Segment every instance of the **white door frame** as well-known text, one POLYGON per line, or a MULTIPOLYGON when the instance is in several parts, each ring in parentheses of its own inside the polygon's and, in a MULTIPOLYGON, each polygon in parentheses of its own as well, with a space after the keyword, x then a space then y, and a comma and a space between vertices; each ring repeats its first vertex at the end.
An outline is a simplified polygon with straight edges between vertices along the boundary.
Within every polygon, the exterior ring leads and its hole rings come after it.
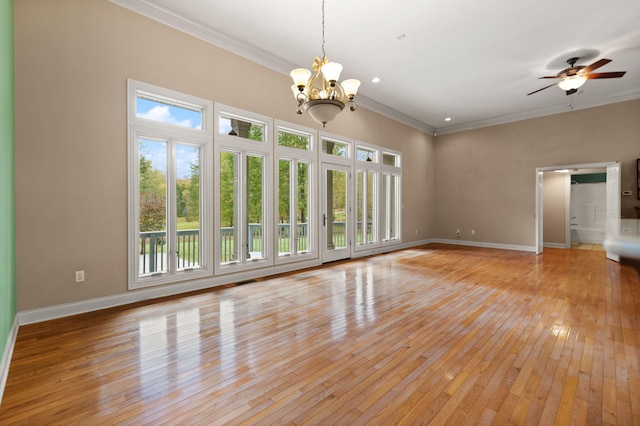
MULTIPOLYGON (((620 190, 620 162, 611 161, 610 162, 578 164, 540 167, 536 168, 536 176, 535 203, 536 207, 535 216, 535 241, 536 253, 539 254, 543 252, 543 207, 542 203, 543 187, 543 172, 568 169, 606 168, 609 179, 609 173, 617 173, 618 178, 611 185, 607 184, 607 224, 605 227, 605 239, 613 237, 619 234, 621 193, 620 190), (617 218, 612 217, 617 215, 617 218)), ((613 260, 617 260, 612 253, 607 252, 607 257, 613 260)))
POLYGON ((321 236, 320 240, 322 261, 323 263, 350 258, 353 256, 353 248, 352 239, 353 241, 354 216, 352 207, 353 201, 351 177, 353 167, 350 165, 331 163, 322 161, 320 169, 321 178, 319 182, 321 186, 321 210, 319 218, 319 225, 321 236), (346 247, 341 249, 328 250, 327 229, 328 224, 326 223, 328 204, 326 189, 327 187, 325 180, 327 170, 335 170, 345 172, 347 176, 346 185, 346 193, 345 220, 346 232, 345 236, 346 240, 346 247))

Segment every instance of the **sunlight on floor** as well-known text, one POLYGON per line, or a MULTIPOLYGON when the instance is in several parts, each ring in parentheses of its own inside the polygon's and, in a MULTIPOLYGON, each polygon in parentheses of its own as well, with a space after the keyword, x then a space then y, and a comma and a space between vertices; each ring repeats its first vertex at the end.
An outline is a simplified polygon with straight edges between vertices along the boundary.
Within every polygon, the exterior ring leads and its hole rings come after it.
POLYGON ((604 251, 604 249, 602 244, 582 243, 572 243, 572 249, 588 250, 599 251, 604 251))

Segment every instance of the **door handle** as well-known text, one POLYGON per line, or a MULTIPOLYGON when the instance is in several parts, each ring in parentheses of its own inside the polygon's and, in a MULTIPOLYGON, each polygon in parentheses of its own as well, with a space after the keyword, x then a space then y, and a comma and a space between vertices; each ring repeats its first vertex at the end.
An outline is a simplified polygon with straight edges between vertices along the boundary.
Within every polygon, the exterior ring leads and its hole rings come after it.
POLYGON ((326 223, 327 219, 326 214, 323 214, 323 226, 327 227, 326 226, 326 223))

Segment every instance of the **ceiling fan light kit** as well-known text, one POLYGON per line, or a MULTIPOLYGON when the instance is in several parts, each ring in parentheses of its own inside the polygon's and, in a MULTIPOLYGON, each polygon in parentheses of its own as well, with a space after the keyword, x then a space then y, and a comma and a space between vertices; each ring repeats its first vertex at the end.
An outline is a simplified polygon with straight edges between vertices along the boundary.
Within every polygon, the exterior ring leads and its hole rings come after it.
POLYGON ((587 77, 583 75, 578 74, 576 75, 567 77, 558 82, 558 87, 563 90, 567 91, 580 88, 587 80, 587 77))
MULTIPOLYGON (((570 67, 560 72, 555 76, 548 76, 540 77, 540 79, 561 79, 557 84, 557 86, 569 95, 576 93, 578 89, 589 79, 616 78, 622 77, 626 72, 616 72, 592 73, 590 72, 609 63, 611 59, 601 59, 588 66, 576 66, 575 64, 579 59, 577 56, 566 60, 570 67)), ((527 94, 530 95, 556 85, 556 83, 550 85, 527 94)))
POLYGON ((298 103, 296 114, 302 114, 302 106, 312 119, 325 127, 326 123, 332 120, 349 104, 349 110, 354 112, 357 107, 354 98, 360 85, 360 81, 355 79, 346 79, 340 85, 338 81, 343 68, 341 64, 329 61, 325 53, 324 18, 324 0, 322 0, 322 58, 315 57, 312 66, 313 72, 307 69, 301 68, 294 69, 290 73, 294 83, 291 88, 298 103))

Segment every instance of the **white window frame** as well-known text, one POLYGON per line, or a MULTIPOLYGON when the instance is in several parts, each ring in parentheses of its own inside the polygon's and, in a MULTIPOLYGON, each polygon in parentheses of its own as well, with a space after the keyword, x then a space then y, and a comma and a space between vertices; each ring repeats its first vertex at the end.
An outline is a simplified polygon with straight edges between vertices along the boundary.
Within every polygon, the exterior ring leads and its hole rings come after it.
MULTIPOLYGON (((355 226, 355 213, 354 209, 355 189, 353 176, 355 152, 354 147, 355 141, 338 135, 320 131, 318 137, 319 164, 317 177, 318 181, 318 185, 323 185, 325 177, 322 170, 325 164, 332 166, 343 166, 348 168, 347 177, 347 204, 349 207, 346 213, 347 239, 347 247, 350 259, 354 256, 355 226), (344 157, 325 153, 322 146, 324 140, 334 142, 346 146, 346 154, 344 157)), ((325 247, 327 238, 322 218, 320 214, 327 201, 319 198, 323 197, 323 190, 319 187, 318 196, 318 232, 320 236, 319 242, 322 261, 327 262, 345 258, 345 256, 338 254, 341 250, 334 252, 328 252, 325 247)))
MULTIPOLYGON (((385 174, 395 175, 398 179, 397 186, 397 201, 395 206, 390 206, 389 209, 394 208, 397 220, 397 231, 396 229, 397 238, 393 239, 383 239, 383 236, 386 235, 385 228, 386 224, 380 220, 379 227, 379 239, 382 247, 396 245, 402 243, 402 208, 403 204, 402 197, 402 153, 398 151, 380 147, 379 155, 380 163, 380 199, 379 203, 380 209, 385 208, 385 197, 388 195, 383 193, 383 179, 385 179, 385 174), (397 164, 393 166, 383 164, 383 157, 384 153, 393 155, 397 157, 397 164)), ((382 214, 378 215, 381 219, 382 214)), ((389 212, 386 213, 388 218, 389 212)))
MULTIPOLYGON (((310 128, 275 119, 273 140, 275 149, 274 162, 274 172, 275 176, 274 187, 274 236, 274 252, 277 264, 291 263, 303 260, 315 259, 319 258, 318 247, 318 235, 317 216, 319 195, 318 191, 317 152, 317 131, 310 128), (283 256, 279 254, 278 245, 279 225, 278 221, 279 201, 279 163, 280 159, 292 161, 295 166, 300 162, 309 163, 309 200, 308 223, 309 251, 301 253, 294 252, 283 256), (309 150, 304 150, 279 145, 279 130, 291 133, 309 137, 309 150)), ((297 215, 291 215, 291 230, 297 225, 297 215)), ((297 183, 297 172, 292 182, 292 186, 297 183)))
MULTIPOLYGON (((216 275, 228 274, 272 266, 274 262, 273 226, 273 215, 272 211, 274 187, 273 174, 273 148, 272 143, 273 135, 273 118, 246 111, 238 108, 216 103, 214 109, 214 202, 215 206, 214 217, 215 271, 216 275), (222 151, 228 151, 240 154, 242 159, 249 155, 263 156, 263 239, 262 243, 263 253, 263 259, 248 259, 245 250, 238 249, 239 259, 234 262, 222 263, 219 251, 221 241, 220 192, 220 155, 222 151), (220 115, 230 116, 245 121, 263 125, 263 141, 255 141, 237 136, 226 135, 219 132, 220 115)), ((237 201, 239 210, 238 222, 235 226, 239 242, 244 245, 247 238, 245 230, 248 222, 246 204, 246 179, 240 178, 240 193, 237 201)), ((240 176, 243 176, 245 165, 240 161, 240 176)))
POLYGON ((211 203, 211 176, 213 105, 211 101, 135 80, 127 79, 128 135, 128 286, 129 290, 213 276, 211 224, 212 220, 211 203), (167 198, 167 213, 168 271, 140 276, 139 233, 140 200, 139 195, 139 162, 138 141, 140 137, 168 141, 167 198), (175 189, 176 179, 174 169, 175 147, 178 143, 200 147, 200 224, 199 243, 200 267, 179 270, 170 255, 176 251, 176 222, 175 189), (140 117, 136 115, 136 100, 139 95, 149 96, 162 102, 195 109, 202 111, 202 125, 199 130, 140 117))
MULTIPOLYGON (((358 176, 358 171, 369 172, 375 172, 374 182, 375 186, 375 202, 374 206, 373 219, 376 235, 376 241, 371 243, 364 242, 358 244, 357 237, 357 216, 358 206, 355 205, 358 196, 354 197, 354 251, 371 250, 381 245, 381 235, 380 215, 382 191, 381 182, 382 184, 381 155, 381 148, 374 145, 361 142, 356 142, 354 150, 355 175, 354 184, 354 194, 357 194, 358 176), (373 153, 374 157, 371 162, 356 159, 359 147, 373 153)), ((366 197, 365 195, 363 208, 366 216, 366 197)))

